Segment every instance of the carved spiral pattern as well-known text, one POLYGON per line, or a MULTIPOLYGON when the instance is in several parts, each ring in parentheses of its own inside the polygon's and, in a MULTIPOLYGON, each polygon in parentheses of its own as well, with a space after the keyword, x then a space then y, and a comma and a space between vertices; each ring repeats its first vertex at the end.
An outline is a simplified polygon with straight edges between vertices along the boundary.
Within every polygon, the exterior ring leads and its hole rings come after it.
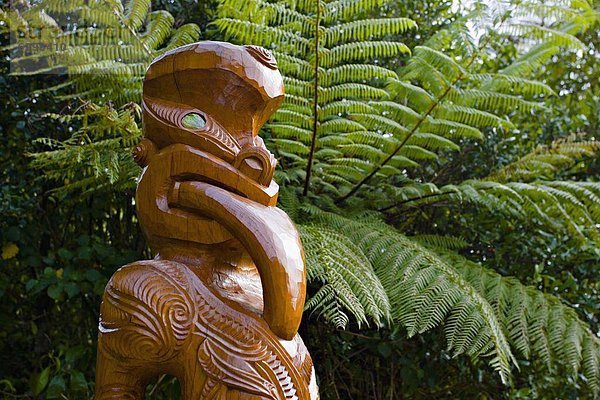
POLYGON ((157 148, 155 144, 150 139, 144 138, 141 142, 132 149, 132 156, 134 160, 140 167, 144 167, 148 165, 151 157, 157 152, 157 148))
POLYGON ((167 360, 175 355, 181 346, 189 336, 196 317, 195 301, 189 294, 189 283, 186 276, 172 264, 168 265, 164 269, 154 263, 145 263, 141 262, 128 265, 117 271, 107 286, 101 312, 100 330, 104 333, 102 337, 104 348, 117 357, 158 362, 167 360))
POLYGON ((258 46, 249 45, 245 47, 254 58, 261 63, 269 68, 274 70, 279 69, 275 58, 272 53, 268 50, 258 46))
MULTIPOLYGON (((252 319, 242 319, 240 313, 222 303, 185 265, 173 262, 154 260, 130 264, 118 270, 109 281, 101 308, 100 335, 101 350, 113 359, 136 370, 159 372, 161 363, 170 362, 181 355, 181 350, 190 346, 197 349, 196 362, 206 376, 193 391, 202 399, 255 398, 278 400, 304 400, 309 398, 306 387, 313 373, 312 362, 307 354, 297 354, 293 360, 280 345, 264 322, 252 319)), ((140 394, 130 395, 138 389, 117 385, 102 389, 96 395, 96 400, 121 399, 141 399, 140 394)), ((306 353, 305 345, 297 338, 299 353, 306 353)))
MULTIPOLYGON (((229 389, 257 395, 267 399, 278 400, 299 400, 298 385, 302 383, 298 382, 299 377, 305 378, 305 365, 294 366, 285 352, 278 351, 271 340, 252 325, 240 324, 235 314, 228 312, 223 314, 220 310, 232 311, 226 307, 215 307, 210 296, 203 295, 205 291, 199 294, 199 308, 196 334, 204 338, 198 349, 198 361, 207 375, 211 378, 205 384, 203 393, 207 393, 205 398, 212 399, 224 385, 229 389), (298 375, 294 375, 290 372, 298 367, 298 375)), ((309 357, 309 367, 312 371, 312 363, 309 357)))

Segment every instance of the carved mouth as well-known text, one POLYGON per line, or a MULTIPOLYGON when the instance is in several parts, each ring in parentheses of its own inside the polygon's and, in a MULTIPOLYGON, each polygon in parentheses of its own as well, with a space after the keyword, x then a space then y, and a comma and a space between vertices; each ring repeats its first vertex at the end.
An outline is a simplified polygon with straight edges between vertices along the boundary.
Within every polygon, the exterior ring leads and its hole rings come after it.
POLYGON ((206 152, 184 145, 173 145, 162 150, 157 156, 164 154, 165 158, 173 154, 177 159, 177 163, 171 163, 171 178, 177 182, 194 181, 206 182, 242 196, 265 206, 274 206, 277 201, 279 186, 272 180, 266 185, 261 184, 253 177, 247 175, 229 163, 206 152))

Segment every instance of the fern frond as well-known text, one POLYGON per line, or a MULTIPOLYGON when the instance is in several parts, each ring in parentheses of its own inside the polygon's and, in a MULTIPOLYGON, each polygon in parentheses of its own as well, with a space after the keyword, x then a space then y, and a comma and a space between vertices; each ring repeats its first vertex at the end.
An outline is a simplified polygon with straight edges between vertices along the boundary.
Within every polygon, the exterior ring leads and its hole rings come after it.
MULTIPOLYGON (((555 365, 564 365, 575 379, 581 369, 592 390, 597 386, 600 342, 577 316, 575 312, 564 305, 556 298, 532 287, 523 285, 516 279, 503 277, 496 273, 445 249, 447 241, 443 240, 440 246, 435 238, 430 251, 416 242, 420 239, 405 237, 377 219, 357 218, 348 219, 339 215, 323 212, 315 214, 319 223, 350 239, 371 263, 389 298, 394 319, 406 327, 409 336, 434 328, 443 322, 449 348, 455 354, 465 353, 475 357, 489 356, 489 363, 506 379, 510 378, 510 362, 515 363, 510 346, 526 358, 540 358, 552 369, 555 365)), ((457 246, 463 246, 465 242, 459 240, 457 246)))
POLYGON ((403 54, 410 53, 410 49, 403 43, 386 41, 373 41, 369 42, 360 42, 343 44, 332 48, 328 50, 324 49, 321 55, 321 60, 323 67, 328 68, 345 63, 357 61, 368 61, 379 58, 391 58, 403 54))
POLYGON ((435 254, 410 239, 390 230, 383 223, 349 220, 337 215, 326 214, 321 217, 323 222, 349 238, 364 254, 371 262, 389 297, 395 320, 405 326, 409 336, 431 329, 446 321, 445 330, 449 348, 457 354, 466 353, 475 356, 492 355, 490 362, 504 380, 508 381, 510 374, 510 365, 515 362, 499 321, 489 303, 460 275, 435 254), (472 324, 472 329, 465 330, 465 323, 472 324))
POLYGON ((142 80, 146 67, 157 56, 173 47, 189 43, 198 39, 199 29, 195 24, 188 24, 175 29, 173 16, 164 11, 150 12, 150 0, 129 0, 123 5, 120 1, 90 2, 82 0, 71 0, 64 2, 53 0, 42 0, 23 12, 22 17, 31 23, 44 24, 44 37, 32 39, 26 38, 19 42, 17 46, 28 46, 32 40, 41 40, 54 51, 36 53, 41 62, 34 64, 27 64, 28 56, 13 58, 15 74, 26 74, 31 75, 52 72, 68 71, 68 83, 58 89, 70 90, 60 96, 64 99, 83 97, 100 104, 110 100, 120 106, 130 101, 139 101, 140 97, 142 80), (73 19, 74 25, 68 29, 59 27, 53 19, 66 17, 73 19))
POLYGON ((212 22, 215 27, 224 33, 229 40, 235 39, 235 40, 249 44, 278 43, 285 47, 288 52, 295 56, 299 55, 305 52, 309 49, 310 43, 307 39, 296 33, 281 28, 267 26, 263 24, 229 18, 221 18, 212 22))
POLYGON ((464 239, 459 237, 435 235, 427 234, 422 234, 418 235, 412 236, 410 238, 424 245, 424 246, 436 249, 457 250, 463 249, 469 247, 469 243, 464 239))
POLYGON ((346 99, 351 100, 355 100, 360 99, 366 101, 370 99, 383 99, 387 98, 388 94, 385 90, 368 85, 359 83, 345 83, 320 89, 319 99, 325 103, 346 99))
POLYGON ((350 113, 374 113, 375 109, 369 104, 362 101, 355 101, 346 99, 344 100, 331 102, 323 106, 320 111, 319 116, 321 121, 333 116, 343 117, 350 113))
MULTIPOLYGON (((318 280, 325 283, 313 298, 308 301, 306 308, 316 312, 331 320, 337 312, 328 313, 333 304, 336 310, 341 307, 354 316, 359 325, 368 324, 368 319, 372 320, 377 327, 390 320, 390 305, 386 294, 375 274, 370 263, 358 248, 347 238, 331 230, 314 226, 300 226, 301 235, 306 254, 309 280, 318 280), (327 291, 331 291, 333 295, 327 297, 327 291)), ((339 325, 340 320, 333 319, 334 323, 339 325)))
POLYGON ((598 357, 600 353, 600 342, 573 310, 562 304, 558 298, 541 292, 533 287, 523 285, 514 278, 499 278, 498 274, 455 254, 447 252, 442 256, 453 264, 469 282, 480 282, 481 293, 488 299, 497 303, 497 312, 502 318, 503 323, 507 324, 510 342, 526 359, 541 358, 550 369, 557 365, 564 365, 575 380, 579 371, 582 368, 592 392, 597 390, 598 374, 598 357), (502 293, 502 301, 498 301, 498 293, 502 293), (592 360, 595 351, 596 361, 592 360))
POLYGON ((421 132, 417 132, 408 139, 407 144, 415 144, 427 148, 436 150, 445 149, 457 151, 460 150, 460 146, 459 146, 452 141, 444 137, 431 133, 421 132))
POLYGON ((588 182, 542 181, 529 183, 519 182, 508 182, 502 183, 489 180, 470 180, 457 185, 450 185, 438 188, 434 185, 413 184, 394 190, 395 206, 401 205, 410 206, 433 204, 443 201, 447 201, 479 207, 484 211, 494 213, 502 213, 509 218, 539 225, 550 231, 569 235, 575 240, 583 241, 588 240, 596 242, 600 241, 600 233, 597 227, 600 214, 600 205, 596 191, 587 189, 592 185, 588 182))
POLYGON ((387 117, 374 114, 360 114, 351 114, 349 118, 360 123, 362 125, 367 129, 373 131, 379 131, 383 134, 391 134, 398 138, 405 137, 408 133, 408 129, 395 121, 387 117))
POLYGON ((279 70, 286 76, 292 77, 303 80, 310 80, 315 69, 305 60, 284 52, 273 50, 273 53, 277 60, 279 70))
POLYGON ((412 109, 404 105, 391 101, 372 101, 368 104, 378 111, 383 116, 398 121, 404 122, 406 127, 412 127, 416 125, 421 118, 421 115, 416 112, 412 109))
MULTIPOLYGON (((291 125, 306 129, 310 129, 312 121, 309 115, 299 112, 295 110, 291 107, 287 107, 278 109, 273 117, 273 122, 280 122, 291 125)), ((267 128, 271 125, 267 125, 265 127, 267 128)))
MULTIPOLYGON (((422 60, 433 67, 438 71, 449 81, 453 81, 460 76, 466 73, 463 67, 459 64, 451 57, 437 50, 424 46, 417 46, 414 50, 414 55, 409 62, 409 65, 416 60, 422 60)), ((409 72, 412 69, 408 69, 409 72)))
POLYGON ((478 128, 487 127, 508 127, 512 126, 511 122, 501 118, 489 112, 479 110, 474 108, 450 104, 443 104, 438 107, 435 113, 435 117, 460 123, 478 128))
POLYGON ((345 64, 324 71, 322 79, 321 85, 325 87, 341 83, 355 82, 356 83, 364 83, 373 80, 380 80, 384 83, 387 78, 397 78, 397 74, 391 70, 377 65, 359 64, 345 64))
POLYGON ((503 29, 506 34, 522 37, 530 37, 542 41, 547 44, 556 46, 579 49, 585 48, 585 45, 576 37, 560 30, 531 23, 521 22, 506 25, 503 29))
POLYGON ((533 177, 551 179, 560 171, 574 166, 577 162, 585 157, 594 157, 600 150, 600 143, 596 141, 581 141, 575 135, 564 139, 555 140, 550 146, 539 146, 528 154, 498 170, 489 175, 486 179, 504 182, 511 180, 515 180, 530 181, 533 177))
POLYGON ((365 127, 358 122, 354 121, 350 119, 342 118, 334 118, 326 121, 321 124, 318 129, 318 136, 331 134, 335 133, 342 132, 365 131, 365 127))
POLYGON ((554 55, 560 51, 560 47, 558 46, 546 44, 542 44, 535 47, 526 53, 517 58, 514 62, 499 71, 504 75, 522 75, 529 76, 545 63, 554 55))
POLYGON ((407 18, 384 18, 380 19, 368 19, 355 21, 332 26, 326 29, 324 34, 325 46, 330 47, 340 42, 357 41, 363 41, 380 39, 386 36, 398 34, 417 27, 416 23, 412 20, 407 18))
MULTIPOLYGON (((86 104, 81 108, 80 115, 63 118, 57 117, 69 123, 76 119, 82 121, 81 127, 73 133, 69 139, 64 141, 44 140, 40 142, 50 146, 49 150, 32 154, 33 159, 32 166, 43 171, 46 179, 54 181, 57 186, 54 192, 61 196, 75 190, 83 194, 89 194, 91 190, 96 190, 99 185, 112 190, 120 190, 134 188, 139 171, 129 154, 122 149, 132 147, 142 134, 135 120, 135 115, 140 111, 128 106, 117 111, 109 106, 99 106, 92 104, 86 104)), ((56 114, 48 116, 52 118, 57 118, 56 114)))
POLYGON ((352 142, 357 144, 368 145, 372 146, 381 150, 386 153, 390 151, 397 146, 399 142, 391 135, 386 135, 378 132, 366 131, 358 131, 345 134, 344 133, 344 137, 348 139, 352 142))
POLYGON ((553 89, 546 84, 542 82, 521 77, 499 73, 495 74, 471 74, 470 78, 478 82, 483 83, 483 86, 491 90, 498 91, 502 93, 513 94, 520 94, 530 97, 542 95, 551 96, 555 96, 557 95, 553 89))
POLYGON ((302 156, 306 155, 310 152, 310 148, 305 145, 297 140, 275 138, 271 140, 279 151, 302 156))
POLYGON ((394 98, 397 102, 408 104, 412 108, 419 113, 427 110, 433 107, 435 103, 434 100, 426 90, 420 87, 401 80, 390 79, 387 89, 396 97, 394 98))
POLYGON ((327 23, 331 23, 337 21, 346 21, 350 20, 358 14, 372 10, 384 4, 384 1, 380 0, 336 0, 326 3, 323 15, 323 20, 327 23))
POLYGON ((429 118, 421 124, 422 131, 429 132, 453 138, 463 137, 476 139, 480 140, 484 137, 483 133, 478 129, 469 125, 463 124, 459 122, 446 120, 439 118, 429 118))
POLYGON ((125 7, 124 22, 126 25, 134 30, 139 30, 146 19, 149 10, 151 5, 151 0, 128 0, 125 7))
POLYGON ((543 108, 543 105, 539 103, 525 100, 518 96, 497 92, 474 89, 455 89, 448 94, 448 100, 452 101, 456 103, 491 111, 497 111, 508 112, 516 110, 520 110, 524 112, 529 112, 533 110, 543 108))

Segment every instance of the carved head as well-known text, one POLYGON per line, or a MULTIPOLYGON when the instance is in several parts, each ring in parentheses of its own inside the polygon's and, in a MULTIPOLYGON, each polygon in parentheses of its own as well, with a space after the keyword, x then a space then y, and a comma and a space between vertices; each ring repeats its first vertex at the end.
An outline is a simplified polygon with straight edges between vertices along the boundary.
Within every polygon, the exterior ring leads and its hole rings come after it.
POLYGON ((245 248, 259 272, 263 289, 264 310, 263 317, 278 336, 289 339, 296 333, 302 313, 305 295, 304 255, 297 231, 285 213, 275 207, 279 187, 272 179, 276 161, 256 134, 284 99, 283 81, 272 54, 262 48, 207 41, 177 48, 156 59, 148 69, 144 83, 143 96, 144 141, 134 149, 134 158, 145 168, 138 186, 136 201, 141 227, 153 251, 166 259, 199 248, 205 250, 211 246, 236 242, 245 248))
POLYGON ((227 43, 206 41, 178 48, 156 59, 147 70, 143 92, 143 119, 145 136, 159 149, 177 143, 186 144, 205 151, 226 161, 263 185, 268 186, 272 178, 276 160, 266 149, 262 141, 257 135, 261 127, 284 100, 283 81, 274 58, 268 50, 254 46, 238 46, 227 43))

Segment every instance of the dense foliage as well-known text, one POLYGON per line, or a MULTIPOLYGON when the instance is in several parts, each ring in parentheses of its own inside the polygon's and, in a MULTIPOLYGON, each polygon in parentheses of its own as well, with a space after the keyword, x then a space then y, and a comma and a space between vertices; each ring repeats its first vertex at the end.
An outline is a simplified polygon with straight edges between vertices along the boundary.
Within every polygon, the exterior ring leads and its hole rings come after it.
MULTIPOLYGON (((1 347, 0 390, 4 397, 86 398, 93 390, 97 311, 104 284, 118 266, 149 255, 136 223, 132 197, 139 171, 127 153, 140 135, 139 101, 143 71, 152 58, 178 45, 198 40, 201 28, 205 38, 257 44, 273 49, 286 83, 286 102, 264 128, 264 138, 279 160, 280 204, 298 224, 307 253, 310 286, 303 335, 314 356, 323 398, 593 398, 600 390, 600 355, 597 270, 600 263, 600 181, 598 130, 600 113, 598 12, 589 1, 516 1, 476 3, 464 8, 447 1, 382 2, 377 0, 297 1, 230 0, 191 6, 188 1, 151 3, 143 0, 95 2, 43 0, 2 9, 3 27, 49 31, 69 48, 31 66, 10 42, 8 29, 2 34, 8 55, 3 61, 2 92, 8 94, 2 113, 2 196, 0 294, 1 347), (8 75, 9 62, 29 67, 8 75)), ((164 376, 148 389, 155 397, 174 398, 178 382, 164 376)))

